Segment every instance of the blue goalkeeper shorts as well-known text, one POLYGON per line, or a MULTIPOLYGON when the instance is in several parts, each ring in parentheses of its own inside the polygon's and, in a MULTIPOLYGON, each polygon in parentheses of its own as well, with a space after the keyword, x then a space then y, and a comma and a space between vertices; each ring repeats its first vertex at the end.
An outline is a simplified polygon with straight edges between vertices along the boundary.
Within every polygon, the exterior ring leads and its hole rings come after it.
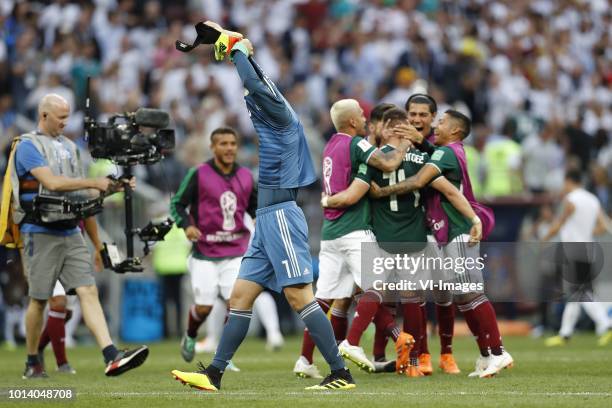
POLYGON ((294 201, 287 201, 256 210, 256 224, 254 236, 242 260, 238 278, 254 282, 266 288, 279 292, 285 287, 300 284, 304 284, 313 282, 312 262, 308 242, 308 227, 303 212, 294 201))

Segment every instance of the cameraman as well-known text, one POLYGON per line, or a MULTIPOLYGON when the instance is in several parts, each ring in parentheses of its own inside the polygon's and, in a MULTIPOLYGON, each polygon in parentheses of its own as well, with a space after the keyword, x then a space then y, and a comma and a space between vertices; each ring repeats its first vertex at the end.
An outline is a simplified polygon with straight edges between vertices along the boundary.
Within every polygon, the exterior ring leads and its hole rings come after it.
MULTIPOLYGON (((105 373, 108 377, 118 375, 143 363, 148 355, 148 348, 144 346, 131 350, 119 351, 112 342, 98 296, 91 259, 83 237, 79 229, 77 216, 50 214, 43 217, 44 211, 35 211, 32 204, 36 195, 53 196, 70 200, 84 195, 88 189, 95 189, 102 193, 120 191, 120 183, 107 178, 82 178, 83 170, 77 146, 62 134, 70 112, 70 106, 64 98, 56 94, 48 94, 42 98, 38 107, 39 120, 37 131, 22 135, 16 148, 12 181, 14 210, 24 218, 18 221, 24 243, 22 258, 29 289, 30 300, 26 314, 26 333, 27 361, 23 378, 48 377, 38 357, 37 351, 42 325, 44 308, 53 291, 56 281, 60 281, 68 294, 76 293, 79 297, 85 322, 95 337, 102 351, 106 365, 105 373)), ((85 229, 98 251, 100 247, 95 218, 90 217, 84 220, 85 229)), ((136 182, 132 179, 129 184, 134 187, 136 182)), ((100 260, 96 254, 96 263, 100 260)))

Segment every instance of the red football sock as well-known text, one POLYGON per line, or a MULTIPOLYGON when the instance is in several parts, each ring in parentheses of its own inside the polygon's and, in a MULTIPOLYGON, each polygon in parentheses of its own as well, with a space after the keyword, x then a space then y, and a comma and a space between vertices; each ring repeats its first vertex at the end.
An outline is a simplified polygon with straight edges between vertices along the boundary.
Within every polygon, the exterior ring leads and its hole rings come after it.
POLYGON ((474 310, 480 324, 481 329, 481 333, 483 333, 493 355, 502 355, 502 342, 496 318, 496 313, 490 301, 486 300, 486 301, 477 306, 474 310))
MULTIPOLYGON (((39 342, 38 350, 41 351, 48 345, 51 339, 50 339, 48 331, 48 325, 45 325, 45 326, 41 335, 39 342)), ((67 309, 65 313, 66 313, 66 317, 64 322, 66 323, 71 319, 73 314, 72 310, 68 309, 67 309)))
POLYGON ((438 324, 438 333, 440 338, 441 354, 445 354, 452 353, 452 344, 454 332, 454 322, 455 312, 453 303, 451 301, 447 304, 440 304, 436 303, 436 316, 438 324))
POLYGON ((63 308, 59 309, 50 309, 49 311, 46 328, 48 333, 56 359, 57 365, 59 367, 67 362, 65 346, 65 328, 66 310, 63 308))
POLYGON ((385 354, 387 345, 390 335, 390 330, 386 329, 391 326, 391 332, 395 324, 395 317, 394 319, 395 308, 394 304, 390 306, 386 304, 382 304, 379 308, 379 310, 375 316, 373 322, 376 328, 375 333, 373 347, 373 356, 376 361, 385 361, 386 359, 385 354))
POLYGON ((355 315, 350 327, 347 338, 348 343, 354 346, 358 346, 361 338, 366 329, 373 320, 381 305, 382 301, 382 296, 374 290, 367 290, 359 300, 356 308, 355 315))
POLYGON ((336 341, 338 343, 342 342, 347 336, 348 322, 347 314, 345 311, 332 307, 331 312, 331 316, 330 320, 333 330, 336 341))
MULTIPOLYGON (((310 335, 306 327, 304 330, 301 354, 303 356, 308 360, 309 364, 313 364, 313 356, 315 344, 310 335)), ((315 299, 325 314, 329 311, 330 307, 329 303, 325 301, 320 299, 315 299)))
POLYGON ((196 338, 198 330, 202 323, 206 320, 206 316, 201 316, 197 313, 196 309, 196 305, 191 305, 189 312, 187 335, 192 338, 196 338))
POLYGON ((480 321, 474 309, 475 305, 482 300, 480 297, 469 303, 461 305, 458 305, 458 309, 463 313, 466 323, 474 336, 481 354, 483 356, 489 356, 488 343, 484 334, 481 329, 480 321))
POLYGON ((417 358, 420 353, 420 349, 423 339, 423 328, 422 317, 423 317, 419 303, 402 303, 403 311, 403 331, 413 336, 415 344, 410 353, 410 358, 417 358))
POLYGON ((385 330, 380 330, 377 325, 376 328, 373 345, 373 355, 375 361, 386 361, 386 349, 389 337, 385 330))
POLYGON ((385 305, 381 305, 377 313, 378 318, 380 322, 380 327, 384 329, 385 333, 392 338, 395 343, 402 331, 396 323, 395 318, 393 311, 389 307, 385 305))
POLYGON ((41 334, 38 347, 39 352, 43 350, 49 344, 50 340, 49 334, 48 331, 48 323, 47 323, 44 328, 41 334))
POLYGON ((426 303, 422 303, 420 306, 420 309, 422 317, 421 323, 422 325, 422 337, 420 347, 420 354, 430 354, 428 347, 428 343, 427 324, 428 321, 427 316, 426 303))

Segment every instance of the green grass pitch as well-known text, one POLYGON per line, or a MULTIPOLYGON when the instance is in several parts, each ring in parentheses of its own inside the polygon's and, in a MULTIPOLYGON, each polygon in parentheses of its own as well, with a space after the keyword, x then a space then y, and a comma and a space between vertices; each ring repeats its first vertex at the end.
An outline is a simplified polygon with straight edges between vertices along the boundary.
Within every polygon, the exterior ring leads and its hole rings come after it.
MULTIPOLYGON (((272 406, 277 407, 307 407, 348 406, 356 408, 380 406, 480 407, 561 406, 612 407, 612 347, 597 347, 595 336, 575 337, 568 346, 555 349, 544 348, 542 341, 528 338, 506 337, 504 343, 515 359, 515 367, 491 379, 470 379, 466 377, 470 371, 477 356, 474 342, 467 338, 455 338, 455 355, 462 372, 460 376, 448 376, 435 371, 432 377, 411 379, 393 374, 369 375, 349 364, 357 383, 357 388, 351 391, 325 392, 308 392, 303 387, 316 383, 316 380, 302 380, 294 377, 291 371, 298 354, 301 338, 290 337, 282 351, 274 353, 266 352, 264 342, 251 338, 247 339, 233 360, 243 371, 239 373, 228 372, 224 377, 221 393, 210 393, 193 390, 173 379, 170 372, 174 368, 186 370, 195 368, 195 364, 184 363, 179 355, 178 341, 152 344, 149 358, 142 367, 115 378, 104 377, 101 353, 94 347, 82 347, 68 350, 69 360, 79 374, 73 375, 54 373, 55 363, 51 351, 46 352, 49 380, 21 380, 26 353, 23 347, 14 352, 0 351, 0 406, 47 407, 61 404, 50 402, 10 402, 5 392, 9 388, 72 388, 78 394, 73 402, 62 401, 61 406, 74 407, 199 407, 217 406, 230 407, 272 406)), ((436 365, 437 338, 431 338, 429 344, 436 365)), ((315 353, 315 361, 323 373, 326 367, 321 356, 315 353)), ((211 355, 197 355, 206 364, 210 363, 211 355)), ((369 341, 364 341, 367 348, 371 347, 369 341)))

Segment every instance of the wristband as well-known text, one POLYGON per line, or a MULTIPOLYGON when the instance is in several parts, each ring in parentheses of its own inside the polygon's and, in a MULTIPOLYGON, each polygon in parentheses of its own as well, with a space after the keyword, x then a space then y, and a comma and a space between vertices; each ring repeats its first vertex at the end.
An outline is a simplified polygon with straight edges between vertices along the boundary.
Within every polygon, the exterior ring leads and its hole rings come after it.
POLYGON ((481 223, 481 221, 479 217, 477 216, 475 216, 471 219, 472 225, 479 224, 481 223))
POLYGON ((325 208, 329 207, 328 206, 328 196, 323 196, 321 199, 321 206, 325 208))
POLYGON ((231 60, 233 61, 233 58, 234 52, 240 51, 241 52, 247 57, 249 57, 249 52, 247 48, 243 43, 239 42, 233 45, 230 55, 231 60))

